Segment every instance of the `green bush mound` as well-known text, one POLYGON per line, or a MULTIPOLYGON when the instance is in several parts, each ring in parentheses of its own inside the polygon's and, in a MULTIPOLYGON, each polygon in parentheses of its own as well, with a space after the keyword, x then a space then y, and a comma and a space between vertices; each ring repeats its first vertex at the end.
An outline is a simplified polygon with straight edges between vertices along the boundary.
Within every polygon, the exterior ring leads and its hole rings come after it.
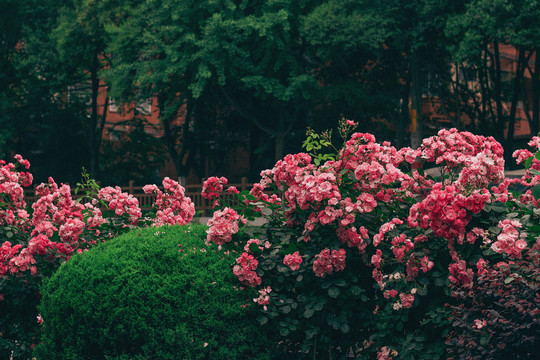
POLYGON ((274 341, 262 329, 255 319, 257 311, 255 303, 246 304, 246 292, 253 289, 238 289, 238 283, 230 268, 236 257, 217 250, 216 245, 206 246, 204 242, 206 226, 191 226, 138 229, 99 245, 87 252, 76 255, 62 266, 42 287, 42 300, 39 310, 44 320, 41 341, 35 349, 37 359, 267 359, 280 356, 275 352, 274 341))

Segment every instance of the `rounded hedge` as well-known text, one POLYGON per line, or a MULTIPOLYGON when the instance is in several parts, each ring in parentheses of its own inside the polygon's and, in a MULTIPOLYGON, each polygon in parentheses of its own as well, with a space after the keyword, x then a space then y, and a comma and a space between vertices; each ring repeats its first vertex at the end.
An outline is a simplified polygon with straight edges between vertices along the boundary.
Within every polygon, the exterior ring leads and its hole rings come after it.
POLYGON ((226 255, 214 246, 206 246, 204 242, 206 226, 169 227, 138 229, 99 245, 87 252, 77 255, 61 266, 51 278, 44 282, 39 310, 44 320, 41 341, 35 349, 37 359, 268 359, 277 356, 273 342, 262 330, 255 318, 257 310, 245 292, 253 289, 239 289, 230 268, 236 257, 226 255))

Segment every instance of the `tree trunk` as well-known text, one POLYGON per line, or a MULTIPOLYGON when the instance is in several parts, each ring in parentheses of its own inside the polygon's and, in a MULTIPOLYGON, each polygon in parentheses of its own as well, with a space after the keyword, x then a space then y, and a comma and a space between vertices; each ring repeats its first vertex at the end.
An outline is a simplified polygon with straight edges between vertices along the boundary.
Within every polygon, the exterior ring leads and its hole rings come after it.
POLYGON ((420 147, 423 137, 423 133, 422 128, 423 124, 422 119, 422 87, 419 58, 416 52, 413 52, 411 60, 411 135, 411 147, 414 149, 420 147))
POLYGON ((539 134, 540 128, 540 48, 537 48, 535 51, 534 73, 531 74, 532 86, 532 108, 531 135, 535 136, 539 134))
POLYGON ((504 130, 506 123, 506 119, 503 111, 502 92, 501 65, 500 60, 499 44, 496 39, 493 44, 494 46, 494 55, 495 67, 493 76, 494 84, 494 99, 495 97, 497 115, 496 126, 497 140, 502 143, 504 143, 504 130))
POLYGON ((479 70, 479 79, 481 91, 480 90, 481 98, 481 108, 478 114, 479 119, 480 123, 480 130, 485 131, 487 127, 487 116, 489 109, 488 102, 489 98, 488 95, 488 91, 487 60, 487 54, 488 50, 485 45, 482 57, 482 65, 479 70))
POLYGON ((189 130, 192 120, 192 116, 197 107, 196 104, 196 100, 192 98, 186 99, 185 113, 185 117, 184 122, 182 125, 182 132, 181 136, 182 142, 180 145, 180 149, 178 158, 179 162, 177 168, 176 167, 178 177, 181 178, 187 179, 190 169, 191 169, 193 156, 195 152, 194 140, 189 130))
POLYGON ((285 155, 285 145, 286 135, 284 134, 279 134, 275 136, 275 146, 274 161, 276 162, 283 158, 285 155))
POLYGON ((89 138, 90 158, 90 167, 89 171, 92 178, 97 178, 98 174, 97 174, 99 166, 99 146, 97 136, 101 136, 101 133, 98 134, 98 106, 99 84, 98 71, 99 61, 97 51, 93 55, 92 66, 90 70, 91 84, 91 106, 89 138))
POLYGON ((177 114, 176 110, 164 115, 166 104, 167 99, 165 94, 161 93, 157 95, 158 100, 158 104, 160 111, 160 118, 164 128, 164 135, 163 140, 167 148, 169 154, 177 172, 177 176, 181 176, 180 173, 180 157, 176 147, 176 138, 173 134, 172 126, 171 124, 177 114))
POLYGON ((505 153, 507 164, 512 160, 513 146, 515 123, 516 114, 517 110, 517 105, 520 93, 521 80, 522 80, 524 73, 526 57, 525 56, 525 51, 522 49, 518 49, 518 54, 516 74, 514 80, 513 92, 511 100, 511 108, 509 117, 508 122, 508 130, 505 153))
POLYGON ((398 149, 402 148, 406 146, 406 133, 407 125, 410 119, 409 106, 408 107, 409 102, 411 82, 411 73, 410 68, 407 74, 406 84, 403 89, 403 94, 401 100, 400 107, 397 124, 396 133, 396 145, 398 149))

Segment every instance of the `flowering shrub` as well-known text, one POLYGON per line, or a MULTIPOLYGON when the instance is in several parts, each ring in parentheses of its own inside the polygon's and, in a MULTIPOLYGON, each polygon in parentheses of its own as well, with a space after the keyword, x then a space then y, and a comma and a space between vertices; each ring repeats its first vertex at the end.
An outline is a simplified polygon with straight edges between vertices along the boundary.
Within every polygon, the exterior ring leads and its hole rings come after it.
MULTIPOLYGON (((299 352, 311 356, 355 356, 359 358, 407 358, 430 359, 444 357, 446 337, 451 329, 452 307, 460 300, 451 294, 454 289, 474 290, 480 275, 486 271, 485 264, 518 259, 532 250, 538 239, 540 156, 529 152, 517 152, 515 156, 529 167, 523 179, 504 179, 503 149, 494 139, 451 129, 425 140, 419 149, 396 149, 387 142, 379 144, 371 134, 355 133, 348 137, 355 125, 349 120, 340 122, 339 133, 345 141, 337 153, 326 156, 318 152, 330 145, 328 133, 318 138, 309 131, 305 149, 317 149, 314 158, 308 153, 290 154, 278 162, 273 169, 261 172, 261 180, 252 191, 239 194, 243 207, 216 211, 209 223, 207 240, 239 253, 233 272, 243 284, 259 289, 260 296, 252 300, 261 305, 260 324, 278 323, 283 337, 281 344, 299 358, 299 352), (416 160, 439 166, 442 175, 434 178, 411 168, 416 160), (245 218, 264 217, 267 223, 262 227, 247 227, 239 220, 243 214, 245 218), (521 194, 513 190, 517 184, 525 189, 521 194), (224 213, 235 215, 225 221, 224 213)), ((536 136, 530 144, 538 152, 540 141, 536 136)))
POLYGON ((212 203, 212 207, 216 206, 219 198, 224 189, 223 190, 223 186, 227 184, 228 180, 224 177, 216 178, 218 177, 210 177, 203 183, 202 194, 203 197, 208 200, 212 203))
POLYGON ((28 170, 30 163, 16 154, 17 163, 0 162, 0 358, 8 358, 13 354, 14 358, 27 357, 33 345, 37 342, 38 326, 36 307, 39 301, 38 287, 42 280, 51 274, 75 252, 82 252, 99 243, 129 230, 135 226, 143 226, 167 224, 185 224, 190 222, 194 213, 194 207, 190 199, 184 196, 184 189, 174 181, 166 178, 163 182, 165 194, 154 185, 149 186, 158 194, 153 210, 143 218, 137 199, 126 193, 122 193, 119 187, 107 187, 102 189, 84 173, 84 182, 73 192, 77 194, 82 188, 86 189, 84 194, 80 194, 78 199, 73 199, 71 186, 63 184, 58 185, 52 178, 36 187, 37 200, 29 207, 24 200, 24 188, 31 185, 33 177, 30 173, 18 170, 21 166, 28 170))
POLYGON ((165 192, 163 192, 155 185, 147 185, 142 189, 146 193, 153 193, 157 196, 154 206, 156 213, 156 217, 154 221, 154 226, 179 224, 181 225, 188 224, 192 219, 195 213, 194 205, 190 198, 185 195, 185 189, 177 182, 166 177, 162 182, 165 192))

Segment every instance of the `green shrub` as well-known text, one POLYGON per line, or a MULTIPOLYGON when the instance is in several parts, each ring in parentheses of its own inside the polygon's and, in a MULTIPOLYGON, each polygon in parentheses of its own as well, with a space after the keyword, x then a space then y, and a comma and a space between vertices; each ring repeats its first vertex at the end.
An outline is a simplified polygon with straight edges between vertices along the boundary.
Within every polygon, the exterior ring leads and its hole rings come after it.
POLYGON ((44 320, 41 341, 35 352, 38 359, 269 359, 276 356, 271 338, 263 334, 255 318, 255 305, 245 303, 247 289, 238 289, 236 280, 230 270, 235 257, 232 253, 229 257, 214 246, 205 246, 204 241, 206 226, 193 226, 137 229, 74 257, 63 265, 42 287, 42 302, 39 309, 44 320))

